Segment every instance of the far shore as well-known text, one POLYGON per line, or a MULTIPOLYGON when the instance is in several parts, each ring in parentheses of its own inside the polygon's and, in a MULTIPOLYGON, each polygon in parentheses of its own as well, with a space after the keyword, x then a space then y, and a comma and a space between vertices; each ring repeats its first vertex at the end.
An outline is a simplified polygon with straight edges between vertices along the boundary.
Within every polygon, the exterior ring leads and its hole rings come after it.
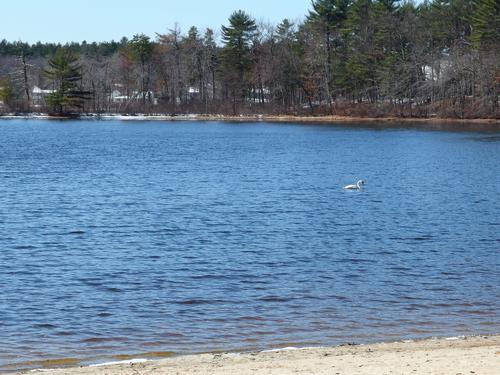
POLYGON ((500 368, 500 336, 478 336, 474 337, 461 337, 376 344, 348 345, 326 348, 292 348, 250 353, 215 353, 174 357, 158 360, 149 360, 140 357, 122 362, 74 368, 32 370, 29 372, 56 375, 112 375, 175 374, 192 375, 196 374, 211 375, 231 375, 270 374, 275 375, 302 374, 367 375, 400 374, 406 375, 415 374, 429 375, 433 374, 462 375, 476 374, 481 375, 497 375, 500 368))
POLYGON ((328 115, 320 116, 268 115, 263 114, 243 115, 238 115, 234 116, 228 115, 204 114, 178 114, 174 115, 162 114, 86 114, 71 116, 55 116, 41 113, 23 114, 10 114, 0 114, 0 119, 57 119, 108 120, 136 120, 183 121, 216 121, 239 122, 281 122, 304 123, 337 124, 352 124, 356 123, 367 124, 374 124, 378 123, 391 124, 442 124, 449 125, 453 124, 468 125, 487 125, 500 126, 500 119, 491 118, 473 119, 443 118, 434 117, 428 118, 396 117, 367 117, 345 116, 328 115))

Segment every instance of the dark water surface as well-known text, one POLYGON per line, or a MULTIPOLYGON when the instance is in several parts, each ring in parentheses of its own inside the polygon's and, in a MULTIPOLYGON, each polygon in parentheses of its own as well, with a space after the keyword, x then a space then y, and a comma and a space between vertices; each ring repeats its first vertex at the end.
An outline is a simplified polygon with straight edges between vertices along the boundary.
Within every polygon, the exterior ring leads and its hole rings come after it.
POLYGON ((262 349, 294 345, 302 346, 500 332, 500 133, 289 125, 201 123, 54 121, 13 120, 0 123, 0 369, 43 366, 40 360, 70 358, 99 362, 119 354, 144 355, 153 352, 187 353, 208 351, 262 349), (367 186, 362 192, 345 192, 341 186, 366 178, 367 186))

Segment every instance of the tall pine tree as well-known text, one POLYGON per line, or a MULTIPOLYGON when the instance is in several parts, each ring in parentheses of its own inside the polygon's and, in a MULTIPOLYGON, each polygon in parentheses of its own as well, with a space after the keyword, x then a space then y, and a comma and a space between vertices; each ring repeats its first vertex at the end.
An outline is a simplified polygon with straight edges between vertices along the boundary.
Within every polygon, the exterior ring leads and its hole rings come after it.
POLYGON ((151 80, 151 61, 154 50, 154 44, 149 37, 143 34, 138 34, 133 36, 133 37, 129 44, 132 52, 132 57, 139 62, 141 71, 140 78, 141 95, 143 108, 144 112, 146 108, 146 99, 151 102, 150 82, 151 80))
POLYGON ((347 18, 349 6, 352 0, 312 0, 312 8, 307 18, 307 23, 319 32, 324 41, 325 51, 325 62, 324 75, 326 94, 327 98, 330 103, 334 97, 334 83, 342 80, 345 73, 345 44, 341 34, 344 27, 344 23, 347 18))
POLYGON ((47 97, 47 103, 51 109, 57 113, 61 114, 72 108, 82 109, 85 100, 89 98, 89 92, 85 91, 78 87, 78 82, 82 80, 81 67, 78 63, 78 57, 67 48, 59 48, 56 52, 53 58, 49 60, 48 67, 44 71, 45 76, 52 81, 55 91, 47 97))
POLYGON ((247 74, 250 70, 252 64, 251 55, 251 49, 252 41, 255 36, 257 27, 255 21, 248 14, 240 10, 233 13, 229 19, 229 26, 222 26, 222 37, 224 44, 222 55, 225 72, 228 78, 229 90, 232 94, 233 106, 233 112, 236 113, 236 102, 245 98, 247 93, 248 79, 247 74))
POLYGON ((500 0, 476 0, 475 5, 476 9, 472 17, 472 32, 471 39, 475 47, 480 49, 491 48, 500 44, 500 0))

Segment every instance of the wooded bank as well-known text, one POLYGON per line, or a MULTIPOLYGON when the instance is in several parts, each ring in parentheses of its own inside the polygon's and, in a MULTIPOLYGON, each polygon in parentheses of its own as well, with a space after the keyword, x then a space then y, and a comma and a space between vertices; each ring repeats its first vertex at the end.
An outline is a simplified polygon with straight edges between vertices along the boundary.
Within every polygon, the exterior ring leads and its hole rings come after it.
POLYGON ((55 44, 0 41, 0 112, 97 113, 225 114, 230 115, 249 114, 326 116, 440 118, 499 118, 500 72, 500 3, 495 0, 435 0, 418 4, 389 0, 315 0, 303 22, 295 24, 285 19, 278 25, 259 24, 244 11, 235 11, 219 32, 209 29, 201 32, 194 26, 185 33, 175 26, 166 34, 158 34, 154 40, 142 34, 118 42, 55 44))

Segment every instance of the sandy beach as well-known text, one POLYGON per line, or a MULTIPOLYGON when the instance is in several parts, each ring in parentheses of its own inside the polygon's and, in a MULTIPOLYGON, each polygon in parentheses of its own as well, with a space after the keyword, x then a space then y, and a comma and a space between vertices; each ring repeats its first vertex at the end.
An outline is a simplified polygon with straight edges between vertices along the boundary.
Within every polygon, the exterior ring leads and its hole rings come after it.
POLYGON ((148 361, 138 358, 133 362, 75 368, 32 370, 31 373, 38 373, 60 375, 108 375, 129 374, 133 375, 154 374, 175 374, 190 375, 194 374, 221 375, 271 374, 275 375, 302 374, 331 374, 335 375, 354 374, 378 375, 387 374, 464 375, 468 374, 491 375, 498 375, 500 370, 500 336, 481 336, 479 337, 437 339, 367 345, 350 345, 327 348, 312 348, 298 349, 290 348, 282 350, 243 354, 221 353, 174 357, 162 360, 148 361))

